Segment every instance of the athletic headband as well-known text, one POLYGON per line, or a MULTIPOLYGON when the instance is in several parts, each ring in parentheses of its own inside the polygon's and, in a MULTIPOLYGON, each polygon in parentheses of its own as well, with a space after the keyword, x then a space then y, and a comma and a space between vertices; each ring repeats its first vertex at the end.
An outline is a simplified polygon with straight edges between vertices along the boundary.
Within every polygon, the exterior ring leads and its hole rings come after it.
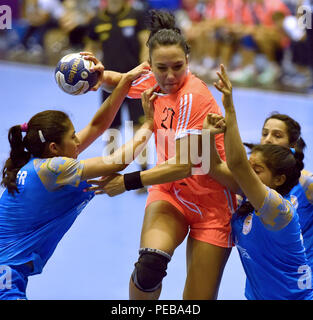
POLYGON ((23 123, 25 124, 20 125, 22 133, 23 132, 27 132, 28 130, 28 123, 23 123))

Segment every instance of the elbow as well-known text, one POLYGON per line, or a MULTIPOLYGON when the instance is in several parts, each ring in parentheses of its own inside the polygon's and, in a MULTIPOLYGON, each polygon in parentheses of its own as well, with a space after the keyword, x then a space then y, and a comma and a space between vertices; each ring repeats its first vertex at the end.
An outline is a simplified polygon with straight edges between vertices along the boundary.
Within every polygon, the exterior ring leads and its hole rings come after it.
POLYGON ((234 172, 235 171, 246 170, 247 166, 250 166, 246 153, 246 152, 243 147, 241 148, 233 148, 235 149, 228 153, 226 149, 226 162, 229 169, 234 172))
POLYGON ((228 167, 231 172, 241 171, 244 166, 244 161, 242 159, 236 158, 238 159, 227 159, 227 161, 226 162, 228 167))

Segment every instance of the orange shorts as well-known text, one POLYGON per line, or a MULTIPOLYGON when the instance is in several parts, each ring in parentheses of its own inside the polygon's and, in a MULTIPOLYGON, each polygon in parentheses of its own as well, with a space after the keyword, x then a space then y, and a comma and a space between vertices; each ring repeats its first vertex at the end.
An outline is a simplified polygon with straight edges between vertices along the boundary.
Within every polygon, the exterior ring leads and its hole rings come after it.
POLYGON ((189 236, 197 240, 209 243, 218 246, 228 248, 232 247, 233 243, 231 233, 231 216, 236 208, 235 196, 230 193, 228 189, 213 190, 204 196, 194 195, 187 186, 176 182, 172 184, 170 188, 165 185, 155 185, 148 189, 149 194, 147 199, 146 206, 155 201, 167 201, 180 211, 185 217, 190 228, 189 236))

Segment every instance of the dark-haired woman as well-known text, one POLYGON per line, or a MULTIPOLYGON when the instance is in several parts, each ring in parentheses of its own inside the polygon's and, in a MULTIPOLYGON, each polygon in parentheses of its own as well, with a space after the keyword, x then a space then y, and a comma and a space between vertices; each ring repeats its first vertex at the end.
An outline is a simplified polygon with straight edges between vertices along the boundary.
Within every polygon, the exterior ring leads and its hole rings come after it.
MULTIPOLYGON (((262 129, 261 144, 275 144, 291 148, 300 151, 304 150, 306 145, 301 136, 301 128, 300 124, 289 116, 284 114, 272 113, 265 121, 262 129)), ((297 210, 299 217, 299 221, 303 236, 304 245, 306 249, 306 253, 311 267, 313 266, 313 174, 306 170, 302 170, 299 182, 291 191, 290 194, 296 196, 298 205, 297 210)))
POLYGON ((127 92, 131 83, 142 71, 142 65, 122 77, 121 81, 110 96, 103 104, 89 124, 82 130, 76 134, 72 122, 66 114, 60 111, 50 110, 41 112, 33 116, 27 124, 13 126, 9 131, 9 140, 11 147, 10 156, 6 162, 3 171, 2 185, 6 188, 0 200, 0 260, 1 280, 5 279, 0 286, 0 300, 26 299, 26 289, 28 276, 40 273, 61 239, 73 223, 78 215, 93 197, 94 192, 84 192, 88 185, 85 180, 114 173, 123 169, 127 166, 126 159, 131 160, 141 150, 151 134, 153 129, 153 109, 150 104, 152 90, 145 92, 143 96, 143 104, 146 120, 133 139, 110 156, 105 158, 101 157, 78 161, 76 157, 109 127, 127 92), (27 133, 23 138, 22 132, 27 133))
POLYGON ((297 211, 290 191, 297 184, 303 168, 303 153, 297 150, 293 153, 290 148, 272 144, 257 145, 253 147, 250 158, 248 159, 239 133, 232 96, 232 87, 223 65, 219 74, 220 81, 214 86, 223 93, 223 103, 225 110, 225 125, 221 119, 212 119, 210 115, 206 127, 216 132, 225 131, 225 149, 228 167, 233 178, 250 202, 252 209, 247 211, 239 210, 232 216, 232 232, 247 278, 245 292, 247 299, 256 300, 313 300, 311 272, 306 255, 302 240, 302 236, 297 211))
MULTIPOLYGON (((158 86, 154 103, 154 130, 158 159, 156 167, 145 171, 117 176, 109 181, 93 181, 97 186, 94 190, 102 190, 112 196, 143 186, 150 186, 142 229, 139 256, 130 280, 130 299, 159 299, 163 279, 166 275, 167 266, 177 248, 189 233, 187 245, 187 277, 183 295, 183 299, 216 299, 222 274, 232 246, 230 221, 234 198, 228 190, 208 176, 205 170, 200 174, 196 167, 202 167, 206 159, 195 161, 198 155, 191 152, 197 146, 202 146, 202 127, 205 116, 209 113, 221 114, 221 111, 205 83, 191 74, 188 68, 189 48, 184 38, 176 27, 173 15, 162 11, 150 11, 151 33, 147 44, 149 48, 149 61, 152 71, 132 83, 128 96, 134 98, 139 98, 142 91, 155 85, 158 86)), ((217 135, 216 141, 219 154, 225 160, 223 135, 217 135)), ((119 76, 111 72, 111 80, 119 76)), ((104 78, 109 78, 108 73, 104 73, 104 78)), ((110 83, 104 79, 105 84, 110 83)))

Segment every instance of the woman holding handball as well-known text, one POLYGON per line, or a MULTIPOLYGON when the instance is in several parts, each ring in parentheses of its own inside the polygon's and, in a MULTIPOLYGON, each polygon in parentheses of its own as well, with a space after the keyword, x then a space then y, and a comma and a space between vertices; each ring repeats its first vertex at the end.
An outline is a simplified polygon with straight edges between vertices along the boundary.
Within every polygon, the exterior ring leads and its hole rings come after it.
MULTIPOLYGON (((202 147, 202 123, 208 113, 222 113, 205 83, 191 74, 188 68, 189 47, 180 32, 175 26, 175 20, 172 14, 161 11, 151 11, 150 37, 148 41, 150 66, 152 71, 132 83, 128 96, 134 98, 139 98, 141 93, 146 89, 157 85, 154 102, 154 130, 158 159, 157 165, 151 169, 90 182, 97 185, 91 189, 107 193, 112 196, 144 186, 150 186, 142 229, 139 256, 130 280, 130 299, 158 299, 161 291, 162 280, 166 275, 167 266, 175 250, 189 233, 187 245, 187 277, 183 295, 183 299, 216 299, 222 274, 232 246, 230 221, 235 199, 229 191, 210 177, 205 170, 200 174, 200 166, 207 160, 203 156, 202 161, 194 161, 193 154, 188 151, 197 146, 202 147)), ((121 74, 107 72, 102 73, 102 81, 107 85, 117 83, 121 74)), ((223 135, 216 135, 216 142, 220 156, 225 159, 223 135)))
POLYGON ((72 122, 66 114, 60 111, 49 110, 38 113, 31 118, 28 123, 13 126, 9 131, 8 136, 11 148, 10 155, 4 166, 2 184, 6 188, 0 200, 0 260, 1 272, 5 271, 6 283, 0 287, 0 300, 7 300, 26 299, 26 289, 28 276, 41 273, 46 263, 54 251, 57 245, 86 205, 94 196, 93 192, 85 191, 88 186, 86 180, 104 175, 108 175, 123 169, 127 166, 125 159, 134 159, 143 148, 153 130, 153 110, 150 106, 149 100, 152 96, 152 90, 145 92, 143 106, 146 118, 144 123, 131 141, 123 146, 109 157, 100 157, 83 160, 77 160, 78 155, 85 149, 109 127, 128 91, 132 81, 144 72, 144 64, 124 74, 119 84, 97 112, 89 124, 76 134, 72 122), (26 134, 23 138, 22 132, 26 134))

